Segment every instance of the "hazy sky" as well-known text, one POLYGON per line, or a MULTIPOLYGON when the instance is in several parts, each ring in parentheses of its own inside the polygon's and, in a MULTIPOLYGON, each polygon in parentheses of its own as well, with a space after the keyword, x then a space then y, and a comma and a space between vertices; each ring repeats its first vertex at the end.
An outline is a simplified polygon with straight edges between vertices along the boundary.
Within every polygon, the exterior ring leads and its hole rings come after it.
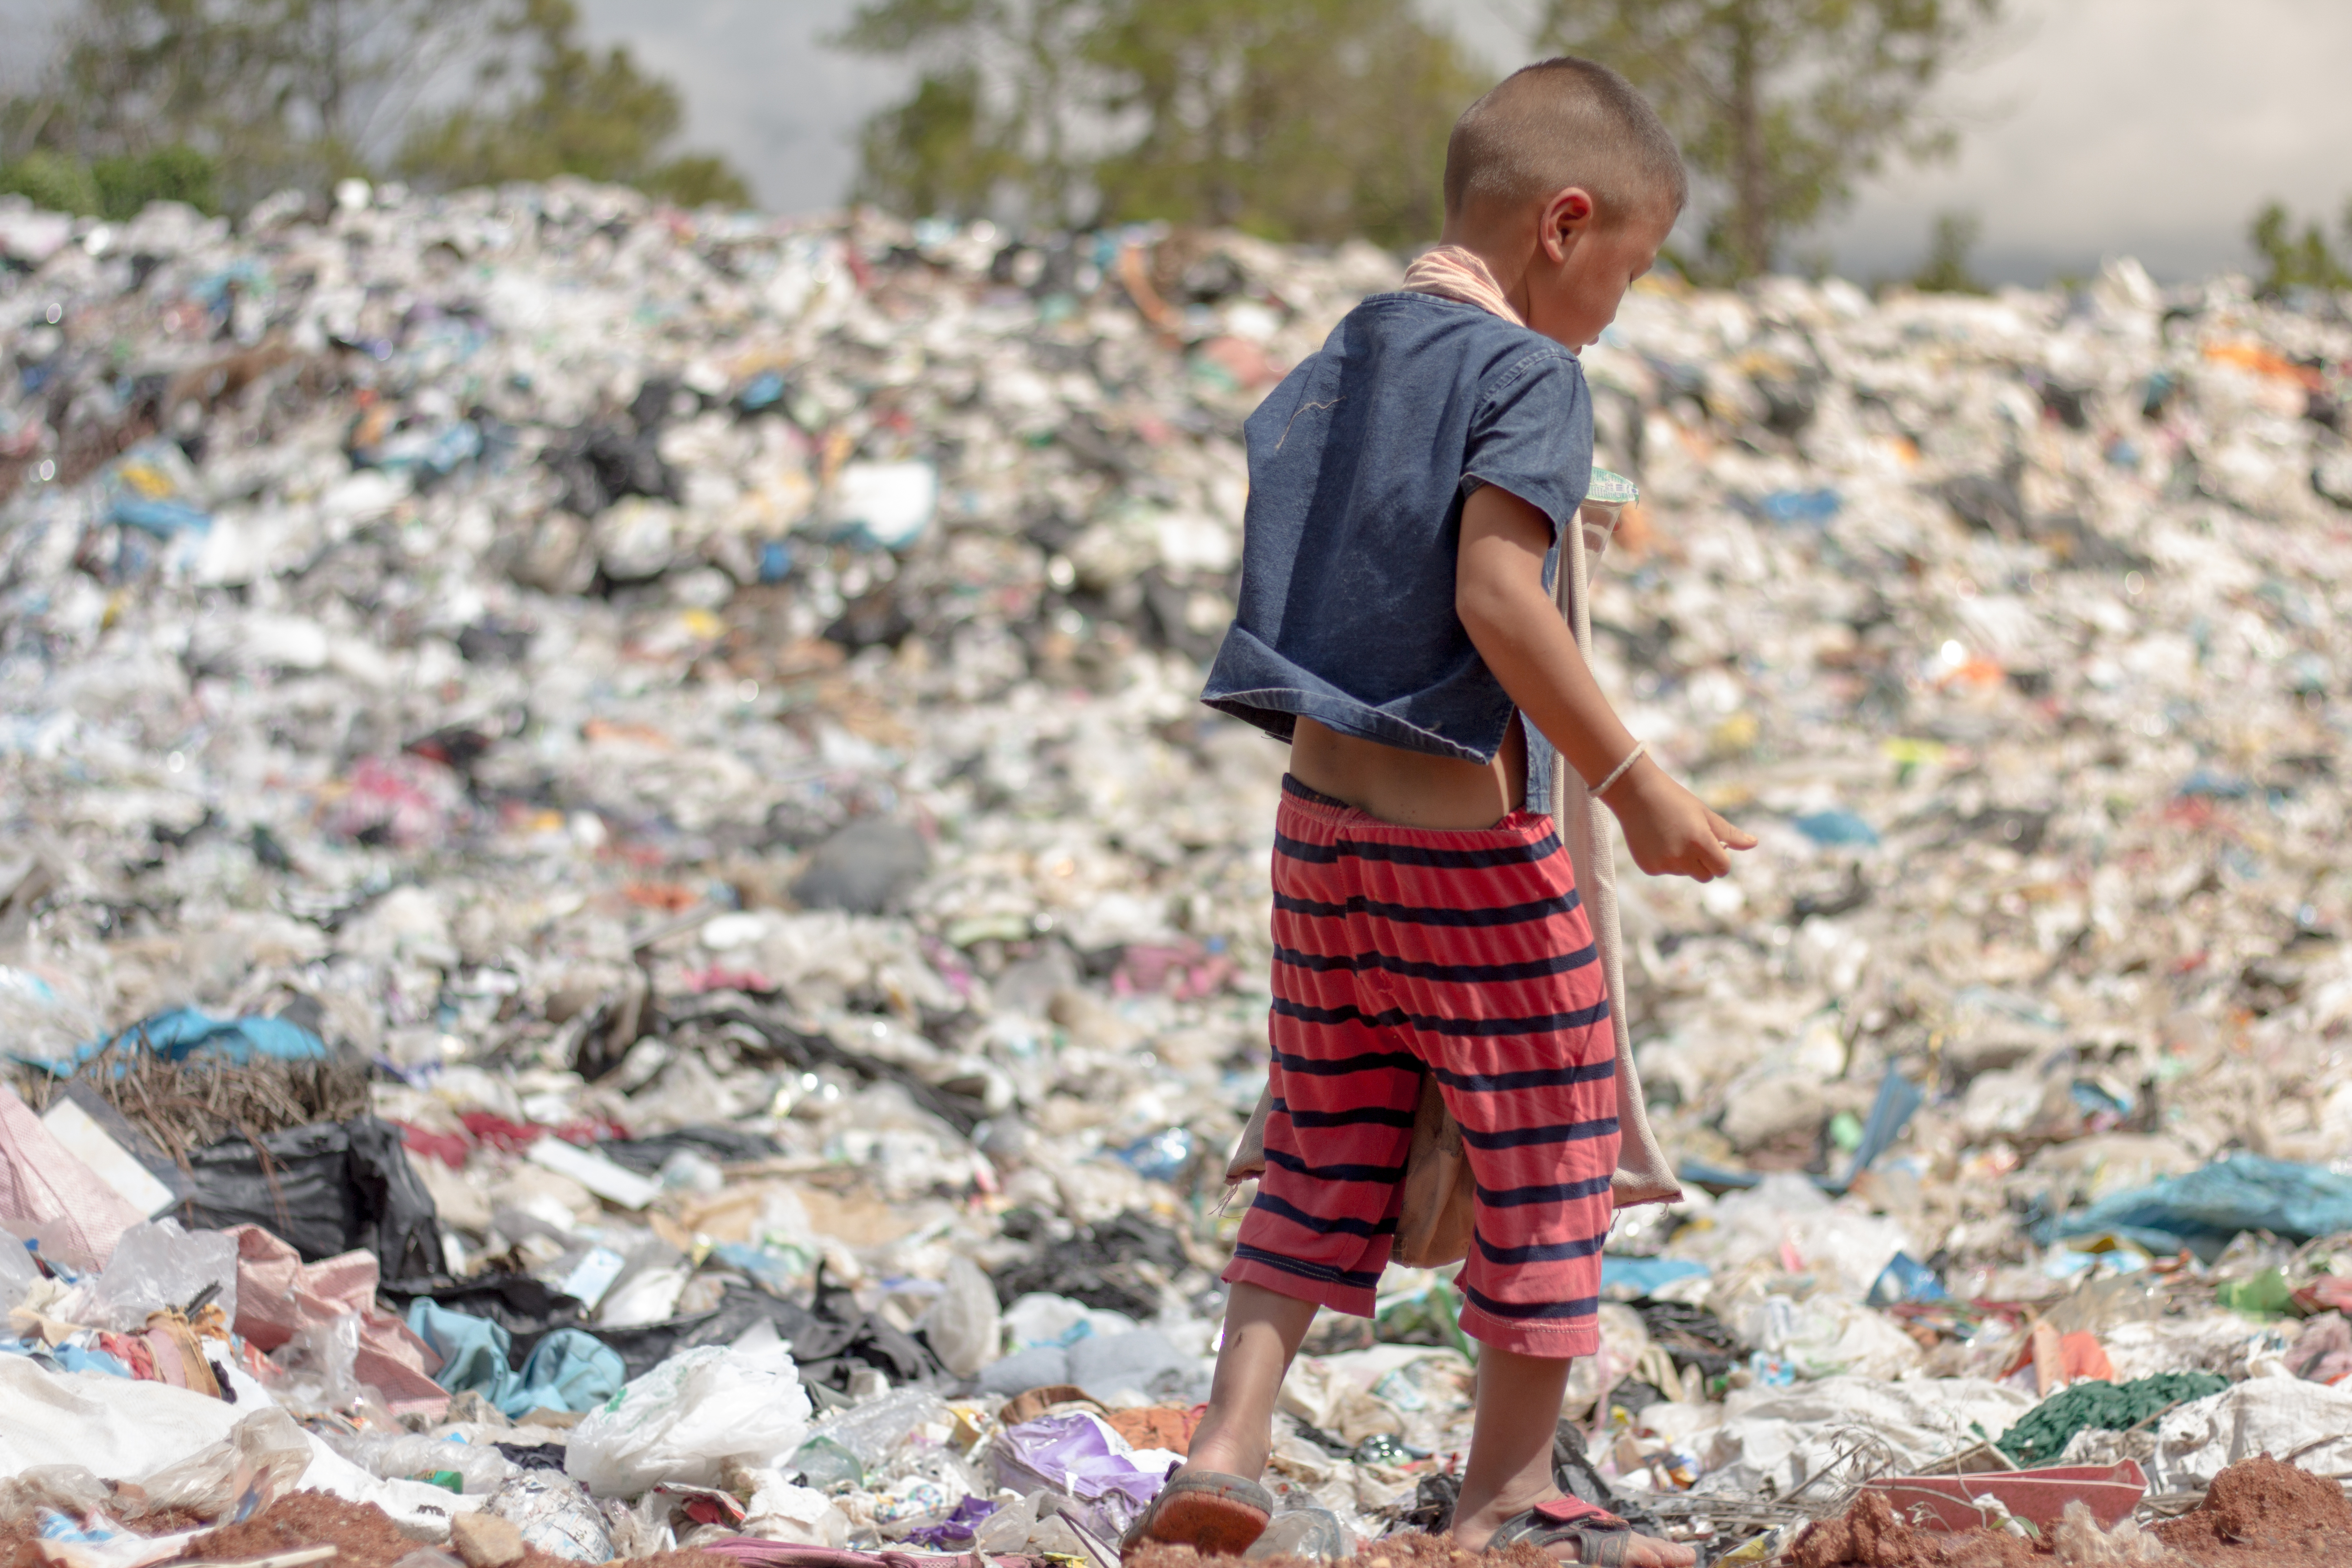
MULTIPOLYGON (((1966 132, 1958 160, 1921 171, 1900 163, 1869 185, 1850 213, 1811 241, 1832 246, 1843 271, 1867 279, 1916 266, 1936 213, 1959 207, 1982 218, 1979 267, 1992 276, 2039 281, 2054 269, 2081 269, 2107 254, 2135 253, 2160 275, 2185 276, 2249 263, 2242 237, 2252 210, 2272 196, 2332 222, 2352 193, 2352 97, 2343 84, 2352 55, 2352 0, 2010 0, 2013 20, 1943 95, 1966 132)), ((855 127, 904 88, 901 69, 824 47, 855 0, 582 0, 593 36, 624 42, 687 90, 691 142, 726 154, 749 174, 763 204, 791 212, 837 202, 853 173, 855 127)), ((1423 0, 1431 16, 1448 22, 1498 71, 1521 61, 1514 16, 1528 0, 1423 0)), ((14 35, 62 9, 64 0, 0 0, 0 23, 14 35)))

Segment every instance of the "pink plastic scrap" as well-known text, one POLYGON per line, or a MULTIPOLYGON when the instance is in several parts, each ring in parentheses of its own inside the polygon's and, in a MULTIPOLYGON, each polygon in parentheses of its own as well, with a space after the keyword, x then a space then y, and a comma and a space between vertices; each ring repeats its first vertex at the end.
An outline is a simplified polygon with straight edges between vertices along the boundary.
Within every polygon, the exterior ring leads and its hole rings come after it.
POLYGON ((256 1226, 245 1225, 227 1230, 238 1246, 236 1332, 264 1353, 280 1348, 299 1331, 352 1312, 360 1320, 359 1347, 352 1372, 359 1382, 374 1390, 390 1414, 439 1415, 446 1407, 450 1395, 430 1377, 440 1360, 397 1316, 380 1310, 373 1302, 381 1268, 375 1255, 357 1250, 307 1265, 290 1245, 256 1226))
POLYGON ((123 1232, 145 1218, 83 1162, 63 1146, 15 1092, 0 1083, 0 1226, 16 1222, 14 1228, 62 1221, 66 1228, 62 1240, 100 1266, 111 1256, 123 1232))
POLYGON ((1884 1494, 1895 1513, 1924 1529, 1959 1532, 1995 1523, 2000 1513, 1979 1500, 1992 1499, 2011 1516, 2040 1526, 2056 1526, 2067 1503, 2081 1500, 2104 1529, 2132 1513, 2147 1491, 2147 1479, 2137 1461, 2126 1460, 2115 1466, 2050 1467, 2013 1471, 1875 1479, 1865 1485, 1884 1494))
POLYGON ((1023 1554, 999 1554, 982 1559, 972 1552, 938 1554, 893 1551, 871 1552, 795 1544, 750 1537, 733 1537, 701 1542, 696 1549, 729 1556, 744 1568, 974 1568, 976 1560, 997 1568, 1039 1568, 1045 1560, 1023 1554))

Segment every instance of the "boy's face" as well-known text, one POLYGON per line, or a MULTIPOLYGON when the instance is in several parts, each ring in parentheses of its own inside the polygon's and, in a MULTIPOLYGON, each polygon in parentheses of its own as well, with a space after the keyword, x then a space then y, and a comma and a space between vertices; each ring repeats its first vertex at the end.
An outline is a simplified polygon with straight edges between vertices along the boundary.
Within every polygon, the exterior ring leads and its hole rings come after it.
POLYGON ((1679 216, 1664 201, 1612 222, 1602 221, 1582 191, 1563 191, 1546 207, 1536 264, 1528 273, 1529 326, 1573 350, 1595 342, 1612 320, 1629 285, 1649 269, 1679 216))

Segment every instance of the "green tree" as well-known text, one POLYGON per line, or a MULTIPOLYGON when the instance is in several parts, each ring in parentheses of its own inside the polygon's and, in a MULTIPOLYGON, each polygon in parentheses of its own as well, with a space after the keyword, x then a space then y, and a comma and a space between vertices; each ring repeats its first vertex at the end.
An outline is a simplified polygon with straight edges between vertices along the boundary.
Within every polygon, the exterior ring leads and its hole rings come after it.
POLYGON ((518 9, 499 23, 493 45, 476 69, 477 101, 417 122, 402 145, 394 167, 420 184, 444 188, 571 174, 630 184, 685 205, 747 205, 751 196, 742 178, 718 157, 693 153, 664 160, 661 150, 677 136, 684 119, 679 95, 670 82, 642 71, 626 47, 616 46, 600 55, 582 41, 575 0, 522 0, 518 9))
MULTIPOLYGON (((2275 298, 2296 287, 2324 289, 2352 289, 2352 263, 2336 257, 2318 222, 2307 223, 2299 237, 2291 232, 2291 216, 2284 204, 2274 201, 2266 205, 2250 224, 2249 244, 2265 262, 2268 269, 2257 290, 2265 297, 2275 298)), ((2341 222, 2347 246, 2347 256, 2352 256, 2352 198, 2347 200, 2341 222)))
POLYGON ((1923 157, 1949 153, 1953 134, 1929 112, 1926 95, 1956 61, 1968 40, 1999 18, 2003 0, 1548 0, 1534 37, 1537 47, 1594 58, 1617 68, 1650 97, 1675 134, 1707 197, 1703 256, 1677 259, 1685 269, 1714 281, 1734 281, 1770 270, 1788 238, 1847 203, 1857 181, 1877 171, 1892 150, 1923 157))
POLYGON ((88 163, 64 154, 38 148, 19 160, 0 166, 0 194, 23 195, 37 207, 60 212, 94 216, 100 206, 97 188, 88 163))
POLYGON ((851 51, 910 60, 920 73, 908 99, 873 116, 861 132, 861 165, 854 197, 909 215, 970 217, 1002 208, 1046 223, 1085 222, 1095 207, 1088 161, 1077 152, 1091 108, 1100 103, 1104 86, 1089 58, 1091 39, 1113 0, 863 0, 835 43, 851 51))
POLYGON ((87 163, 58 153, 39 149, 15 163, 0 165, 0 192, 24 195, 40 207, 121 221, 136 216, 152 200, 181 201, 208 214, 219 211, 213 162, 192 148, 175 145, 147 153, 118 155, 87 163))
POLYGON ((1981 220, 1972 213, 1948 212, 1939 215, 1934 224, 1928 254, 1921 268, 1909 279, 1913 288, 1924 292, 1983 294, 1990 290, 1973 273, 1969 258, 1981 233, 1981 220))
MULTIPOLYGON (((860 132, 860 168, 852 198, 908 213, 972 218, 990 209, 1008 187, 1025 187, 1030 168, 1009 142, 1003 125, 992 123, 983 109, 979 72, 968 67, 924 74, 907 100, 871 117, 860 132)), ((1059 202, 1052 193, 1038 193, 1044 211, 1058 212, 1059 202)))
POLYGON ((1409 0, 866 0, 837 42, 855 50, 913 60, 921 74, 909 98, 869 121, 863 136, 859 195, 906 214, 1008 212, 1038 221, 1082 224, 1155 218, 1189 224, 1235 225, 1274 238, 1329 241, 1358 234, 1392 244, 1433 237, 1438 229, 1444 141, 1458 110, 1484 86, 1451 37, 1421 23, 1409 0))
POLYGON ((8 116, 28 144, 91 162, 149 157, 178 146, 210 160, 225 196, 243 203, 285 183, 315 184, 346 174, 366 173, 383 142, 438 71, 478 43, 494 0, 82 0, 64 23, 61 45, 40 85, 8 116))
POLYGON ((1434 237, 1442 218, 1442 174, 1446 139, 1461 110, 1484 88, 1450 39, 1427 29, 1406 0, 1144 0, 1121 6, 1096 38, 1094 54, 1111 87, 1104 106, 1115 116, 1140 120, 1141 135, 1097 164, 1095 174, 1108 220, 1156 218, 1239 226, 1274 239, 1332 241, 1358 234, 1391 246, 1434 237))

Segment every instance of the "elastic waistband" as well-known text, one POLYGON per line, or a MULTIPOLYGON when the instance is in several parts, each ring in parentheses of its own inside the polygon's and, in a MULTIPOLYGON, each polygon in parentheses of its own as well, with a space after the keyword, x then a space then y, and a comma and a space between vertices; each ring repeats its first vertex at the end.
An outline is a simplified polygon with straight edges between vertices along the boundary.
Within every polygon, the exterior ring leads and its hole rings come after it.
POLYGON ((1474 844, 1478 841, 1524 843, 1554 832, 1550 815, 1523 808, 1510 813, 1489 827, 1460 829, 1425 828, 1393 823, 1315 790, 1286 773, 1283 775, 1280 816, 1346 829, 1350 836, 1397 843, 1424 843, 1433 846, 1474 844))
POLYGON ((1315 790, 1286 773, 1282 776, 1281 786, 1286 795, 1309 805, 1338 809, 1342 811, 1354 809, 1342 801, 1315 790))

